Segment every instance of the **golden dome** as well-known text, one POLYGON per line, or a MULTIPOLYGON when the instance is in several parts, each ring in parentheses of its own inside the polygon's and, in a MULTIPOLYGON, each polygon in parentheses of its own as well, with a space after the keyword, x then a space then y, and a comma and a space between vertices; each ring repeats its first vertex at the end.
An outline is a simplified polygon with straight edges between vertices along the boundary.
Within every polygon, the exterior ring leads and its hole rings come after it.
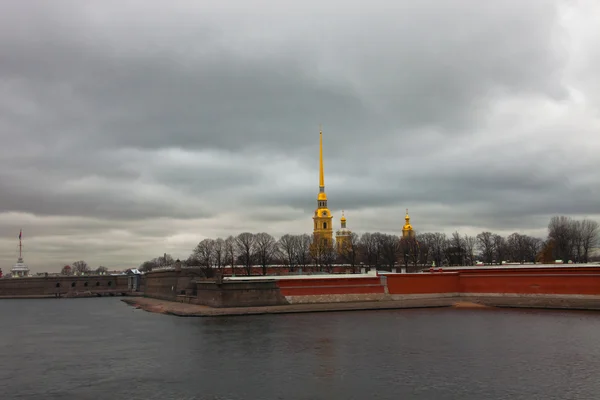
POLYGON ((408 214, 408 209, 406 209, 405 222, 405 224, 403 228, 404 231, 408 231, 413 230, 412 226, 410 224, 410 218, 408 214))
POLYGON ((318 200, 321 201, 325 201, 327 200, 327 196, 324 192, 320 192, 318 195, 318 200))
POLYGON ((346 222, 346 218, 344 214, 344 211, 342 211, 341 223, 342 222, 346 222))

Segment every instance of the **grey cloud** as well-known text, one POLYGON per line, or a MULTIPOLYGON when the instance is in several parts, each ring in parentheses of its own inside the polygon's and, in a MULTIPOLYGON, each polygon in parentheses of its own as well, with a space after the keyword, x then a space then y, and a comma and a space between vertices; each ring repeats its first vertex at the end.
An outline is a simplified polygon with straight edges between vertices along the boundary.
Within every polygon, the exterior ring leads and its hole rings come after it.
POLYGON ((324 124, 327 191, 332 212, 346 209, 354 230, 400 231, 405 207, 411 209, 418 230, 543 230, 550 214, 597 216, 598 164, 593 156, 600 148, 597 132, 597 54, 594 36, 577 24, 593 27, 590 10, 548 1, 509 1, 491 4, 477 1, 369 2, 304 2, 292 5, 264 1, 213 3, 186 1, 167 6, 160 2, 117 1, 89 2, 11 2, 0 3, 0 192, 0 221, 18 211, 27 215, 6 223, 6 238, 0 248, 14 247, 12 231, 24 225, 42 240, 35 257, 80 254, 96 262, 134 265, 154 255, 157 248, 184 254, 202 236, 235 234, 240 231, 302 232, 310 230, 317 189, 318 123, 324 124), (111 228, 128 233, 129 245, 116 241, 111 228), (571 22, 565 23, 564 7, 575 7, 571 22), (82 250, 78 237, 95 243, 82 250))

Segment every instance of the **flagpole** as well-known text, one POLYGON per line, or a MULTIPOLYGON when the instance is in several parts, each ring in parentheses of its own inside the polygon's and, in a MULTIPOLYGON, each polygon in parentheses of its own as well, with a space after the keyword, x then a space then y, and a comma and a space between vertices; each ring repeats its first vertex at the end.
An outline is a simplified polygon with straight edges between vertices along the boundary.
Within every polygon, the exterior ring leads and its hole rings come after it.
POLYGON ((20 231, 19 240, 19 259, 23 258, 22 257, 22 230, 20 231))

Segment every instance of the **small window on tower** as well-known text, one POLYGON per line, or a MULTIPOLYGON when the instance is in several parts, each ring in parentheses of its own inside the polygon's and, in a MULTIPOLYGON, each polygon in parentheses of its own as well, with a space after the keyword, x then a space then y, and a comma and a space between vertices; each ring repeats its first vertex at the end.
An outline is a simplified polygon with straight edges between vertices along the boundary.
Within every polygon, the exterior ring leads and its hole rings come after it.
POLYGON ((325 223, 327 222, 323 223, 323 229, 327 229, 327 223, 325 223))

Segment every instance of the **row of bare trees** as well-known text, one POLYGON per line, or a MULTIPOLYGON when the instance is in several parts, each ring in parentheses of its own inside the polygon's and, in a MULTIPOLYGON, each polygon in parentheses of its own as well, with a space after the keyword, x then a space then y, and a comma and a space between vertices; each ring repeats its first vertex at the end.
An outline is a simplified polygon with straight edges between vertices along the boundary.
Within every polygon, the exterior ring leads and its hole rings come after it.
POLYGON ((61 270, 61 275, 74 275, 95 274, 101 274, 107 272, 108 270, 105 266, 100 266, 93 270, 85 261, 81 260, 73 262, 71 266, 64 266, 61 270))
POLYGON ((598 244, 600 228, 598 222, 590 219, 576 220, 566 216, 556 216, 551 218, 548 227, 548 232, 549 244, 552 248, 552 254, 555 259, 559 259, 565 261, 572 261, 576 263, 585 263, 589 261, 592 251, 598 244))
MULTIPOLYGON (((412 238, 403 239, 398 236, 376 232, 359 235, 353 233, 337 248, 334 244, 313 246, 313 237, 307 234, 295 235, 287 234, 278 239, 265 232, 255 233, 246 232, 223 239, 204 239, 196 246, 191 254, 182 264, 210 269, 227 267, 238 268, 249 276, 255 267, 259 266, 263 274, 267 274, 267 268, 271 265, 286 265, 292 272, 300 268, 331 272, 334 264, 345 264, 355 272, 361 265, 389 270, 397 266, 403 266, 410 270, 430 266, 453 266, 474 265, 477 261, 489 265, 506 262, 521 263, 552 262, 557 259, 576 262, 588 262, 592 250, 598 243, 599 231, 597 222, 586 219, 579 221, 564 217, 553 217, 548 225, 549 232, 546 240, 515 232, 507 237, 487 231, 471 236, 455 232, 448 236, 441 232, 419 234, 412 238)), ((172 265, 174 261, 170 255, 165 255, 143 263, 140 268, 147 271, 157 267, 172 265)))
MULTIPOLYGON (((247 275, 251 275, 254 266, 260 266, 264 275, 267 273, 267 268, 274 264, 286 264, 293 270, 298 267, 306 267, 315 261, 314 254, 311 250, 312 237, 306 234, 302 235, 284 235, 278 241, 271 235, 265 232, 257 233, 244 232, 236 236, 230 236, 225 239, 204 239, 199 243, 185 262, 188 265, 194 265, 208 268, 212 267, 221 268, 227 266, 240 266, 247 275)), ((334 255, 333 248, 330 253, 334 255)))

